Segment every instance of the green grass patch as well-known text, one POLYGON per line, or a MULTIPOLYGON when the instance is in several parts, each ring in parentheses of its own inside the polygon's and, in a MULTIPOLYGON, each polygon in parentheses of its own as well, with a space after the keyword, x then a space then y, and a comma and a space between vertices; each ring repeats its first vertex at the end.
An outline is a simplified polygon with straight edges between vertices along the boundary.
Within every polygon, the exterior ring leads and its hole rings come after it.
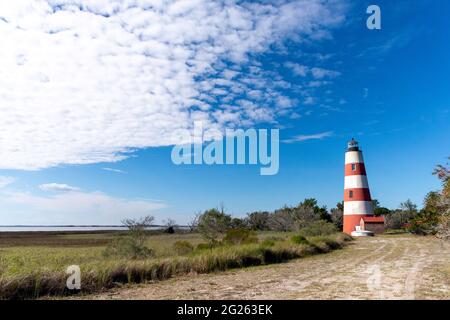
POLYGON ((135 260, 106 257, 101 253, 106 246, 90 247, 50 247, 42 246, 8 247, 0 248, 0 299, 8 299, 35 298, 41 296, 70 294, 65 287, 67 276, 64 272, 69 265, 79 265, 81 269, 81 292, 92 293, 124 284, 167 279, 176 275, 192 273, 208 273, 230 269, 278 263, 314 254, 322 253, 341 248, 351 238, 340 233, 317 237, 306 237, 307 242, 297 243, 291 241, 292 234, 258 233, 258 242, 236 245, 222 245, 200 249, 193 249, 203 242, 199 235, 193 234, 156 235, 149 237, 147 245, 155 251, 155 257, 135 260))

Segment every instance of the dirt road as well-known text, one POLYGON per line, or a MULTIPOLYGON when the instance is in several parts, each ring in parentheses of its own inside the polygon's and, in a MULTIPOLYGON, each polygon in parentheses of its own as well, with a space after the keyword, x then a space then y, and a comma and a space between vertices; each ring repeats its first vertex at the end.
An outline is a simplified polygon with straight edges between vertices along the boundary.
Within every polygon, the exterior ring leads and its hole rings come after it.
POLYGON ((371 238, 360 238, 344 249, 321 255, 295 260, 287 263, 268 266, 256 267, 206 275, 196 275, 179 277, 164 281, 126 287, 98 295, 87 297, 97 299, 450 299, 450 245, 430 237, 403 236, 382 236, 371 238))

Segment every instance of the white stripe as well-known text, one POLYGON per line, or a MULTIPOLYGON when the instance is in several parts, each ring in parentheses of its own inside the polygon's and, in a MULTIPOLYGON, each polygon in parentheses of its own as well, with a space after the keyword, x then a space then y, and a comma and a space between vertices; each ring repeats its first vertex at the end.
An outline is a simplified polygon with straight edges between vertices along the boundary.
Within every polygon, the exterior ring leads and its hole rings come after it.
POLYGON ((344 204, 344 215, 365 214, 373 214, 373 205, 371 201, 345 201, 344 204))
POLYGON ((361 151, 347 151, 345 154, 345 164, 356 163, 362 163, 364 162, 363 158, 362 153, 361 151))
POLYGON ((357 188, 369 188, 368 183, 367 177, 364 175, 353 175, 351 176, 345 176, 344 187, 344 189, 357 188))

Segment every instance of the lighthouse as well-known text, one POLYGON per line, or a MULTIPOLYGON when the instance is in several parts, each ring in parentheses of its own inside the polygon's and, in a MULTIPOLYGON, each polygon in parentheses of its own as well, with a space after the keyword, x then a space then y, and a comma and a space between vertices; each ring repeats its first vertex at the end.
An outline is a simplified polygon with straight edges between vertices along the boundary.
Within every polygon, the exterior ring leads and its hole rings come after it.
POLYGON ((348 234, 359 235, 367 235, 361 228, 361 222, 366 218, 374 215, 373 206, 368 184, 362 152, 359 147, 358 142, 353 139, 348 142, 348 146, 345 155, 345 172, 344 195, 343 231, 348 234))

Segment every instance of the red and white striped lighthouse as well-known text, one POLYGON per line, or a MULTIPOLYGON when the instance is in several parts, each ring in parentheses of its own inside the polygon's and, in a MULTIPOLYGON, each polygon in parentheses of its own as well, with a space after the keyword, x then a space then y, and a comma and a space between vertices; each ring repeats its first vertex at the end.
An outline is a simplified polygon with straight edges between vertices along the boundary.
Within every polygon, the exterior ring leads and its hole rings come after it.
POLYGON ((362 217, 374 215, 373 206, 370 194, 362 152, 359 148, 358 142, 353 139, 348 142, 348 147, 345 156, 345 172, 344 195, 343 231, 348 234, 350 234, 355 231, 357 226, 360 226, 360 222, 362 217))

